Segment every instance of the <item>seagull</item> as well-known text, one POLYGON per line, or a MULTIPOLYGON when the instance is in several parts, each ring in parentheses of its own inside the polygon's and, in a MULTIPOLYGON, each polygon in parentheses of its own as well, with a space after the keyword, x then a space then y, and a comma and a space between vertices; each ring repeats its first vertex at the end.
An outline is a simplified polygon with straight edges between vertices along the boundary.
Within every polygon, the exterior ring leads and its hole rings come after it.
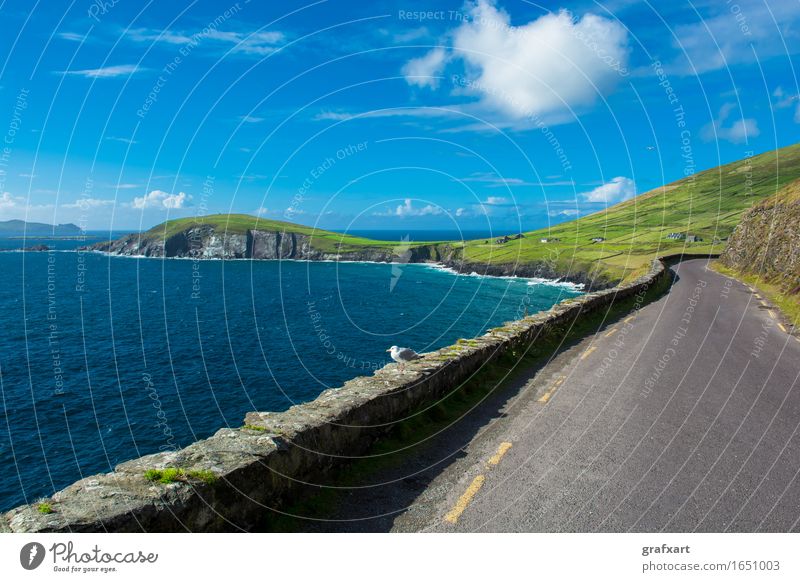
POLYGON ((406 362, 413 361, 422 357, 413 350, 409 348, 398 347, 396 345, 385 351, 390 352, 391 359, 399 363, 400 370, 402 371, 406 362))

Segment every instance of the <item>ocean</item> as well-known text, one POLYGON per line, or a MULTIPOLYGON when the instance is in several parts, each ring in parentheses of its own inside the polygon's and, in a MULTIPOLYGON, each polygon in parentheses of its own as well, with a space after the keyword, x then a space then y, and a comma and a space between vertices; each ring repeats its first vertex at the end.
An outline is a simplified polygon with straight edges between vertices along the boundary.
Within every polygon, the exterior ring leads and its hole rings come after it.
MULTIPOLYGON (((580 292, 570 286, 517 279, 458 275, 443 269, 422 265, 279 261, 204 261, 115 257, 72 250, 84 241, 25 240, 24 245, 48 244, 60 250, 48 252, 0 252, 0 265, 6 282, 0 289, 0 407, 0 464, 5 470, 0 485, 0 510, 48 496, 83 476, 112 470, 117 463, 149 453, 180 447, 225 427, 241 427, 246 411, 283 410, 294 404, 311 400, 324 390, 359 375, 369 374, 389 361, 385 350, 395 343, 424 353, 485 332, 489 328, 548 307, 580 292)), ((2 240, 0 248, 20 247, 21 241, 2 240)))

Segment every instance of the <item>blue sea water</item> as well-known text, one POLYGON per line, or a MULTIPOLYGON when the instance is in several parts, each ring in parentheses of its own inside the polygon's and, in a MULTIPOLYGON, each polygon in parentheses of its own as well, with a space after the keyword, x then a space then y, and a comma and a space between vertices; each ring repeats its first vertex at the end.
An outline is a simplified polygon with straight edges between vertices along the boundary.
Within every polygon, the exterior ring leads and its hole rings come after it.
POLYGON ((252 410, 280 410, 314 398, 322 391, 388 363, 386 349, 393 344, 409 346, 423 353, 455 342, 458 338, 476 336, 505 321, 543 309, 578 292, 566 285, 531 284, 528 280, 464 276, 423 265, 404 265, 278 261, 210 261, 139 259, 69 251, 83 242, 61 242, 59 252, 0 252, 0 265, 5 283, 0 289, 0 464, 4 469, 0 485, 0 510, 49 495, 81 477, 110 470, 121 461, 165 449, 183 446, 226 426, 241 427, 245 413, 252 410))

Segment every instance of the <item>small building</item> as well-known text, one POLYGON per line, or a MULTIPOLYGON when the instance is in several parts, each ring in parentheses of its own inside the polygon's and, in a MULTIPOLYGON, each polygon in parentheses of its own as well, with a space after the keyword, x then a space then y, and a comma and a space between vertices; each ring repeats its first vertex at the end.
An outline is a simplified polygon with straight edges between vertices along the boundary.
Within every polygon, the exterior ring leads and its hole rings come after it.
POLYGON ((686 238, 686 242, 692 243, 696 242, 700 242, 704 239, 696 235, 687 235, 686 238))
POLYGON ((684 238, 686 236, 682 233, 672 232, 674 233, 669 233, 667 236, 668 239, 676 240, 680 240, 684 238))
POLYGON ((539 241, 542 243, 547 243, 560 242, 560 239, 558 238, 543 238, 539 241))
POLYGON ((593 237, 592 239, 591 237, 591 242, 596 242, 594 243, 603 242, 606 240, 604 237, 593 237))

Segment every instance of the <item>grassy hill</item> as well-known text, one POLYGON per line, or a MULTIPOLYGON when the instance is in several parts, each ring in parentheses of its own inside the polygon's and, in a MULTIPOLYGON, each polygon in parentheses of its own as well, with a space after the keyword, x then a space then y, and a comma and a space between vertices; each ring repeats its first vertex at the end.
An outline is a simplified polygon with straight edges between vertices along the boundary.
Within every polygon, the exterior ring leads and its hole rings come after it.
POLYGON ((243 214, 216 214, 197 217, 184 218, 171 220, 152 228, 142 235, 145 238, 164 240, 185 231, 194 226, 210 226, 218 233, 243 234, 250 230, 277 231, 308 235, 312 237, 312 244, 315 248, 328 252, 354 250, 384 248, 391 251, 397 244, 386 241, 378 241, 357 237, 283 221, 265 219, 260 217, 243 214))
POLYGON ((527 233, 524 238, 500 244, 495 241, 471 241, 464 245, 464 258, 470 261, 496 263, 543 261, 555 262, 563 272, 592 268, 616 278, 623 278, 642 272, 655 256, 686 252, 722 252, 729 236, 745 211, 755 203, 773 195, 785 185, 800 178, 800 143, 712 169, 656 189, 603 211, 549 228, 527 233), (666 239, 667 235, 674 232, 697 235, 702 238, 702 242, 666 239), (558 242, 541 243, 541 238, 558 238, 558 242), (596 243, 590 240, 601 236, 605 241, 596 243))
MULTIPOLYGON (((656 256, 683 253, 719 253, 724 249, 728 238, 744 213, 755 204, 773 195, 786 185, 800 178, 800 143, 709 170, 656 189, 597 213, 545 229, 525 233, 524 237, 513 240, 498 238, 461 242, 433 243, 413 242, 410 247, 430 247, 425 256, 460 258, 469 263, 497 265, 549 265, 553 271, 566 275, 579 272, 599 274, 602 279, 616 281, 636 276, 645 271, 656 256), (703 240, 696 242, 667 239, 669 233, 693 234, 703 240), (604 239, 598 243, 591 240, 597 237, 604 239)), ((313 248, 332 253, 369 250, 384 250, 391 253, 398 243, 361 238, 290 223, 239 214, 220 214, 200 217, 170 220, 144 233, 143 237, 162 240, 186 230, 194 225, 209 225, 217 232, 240 234, 252 229, 281 231, 310 235, 313 248)))

